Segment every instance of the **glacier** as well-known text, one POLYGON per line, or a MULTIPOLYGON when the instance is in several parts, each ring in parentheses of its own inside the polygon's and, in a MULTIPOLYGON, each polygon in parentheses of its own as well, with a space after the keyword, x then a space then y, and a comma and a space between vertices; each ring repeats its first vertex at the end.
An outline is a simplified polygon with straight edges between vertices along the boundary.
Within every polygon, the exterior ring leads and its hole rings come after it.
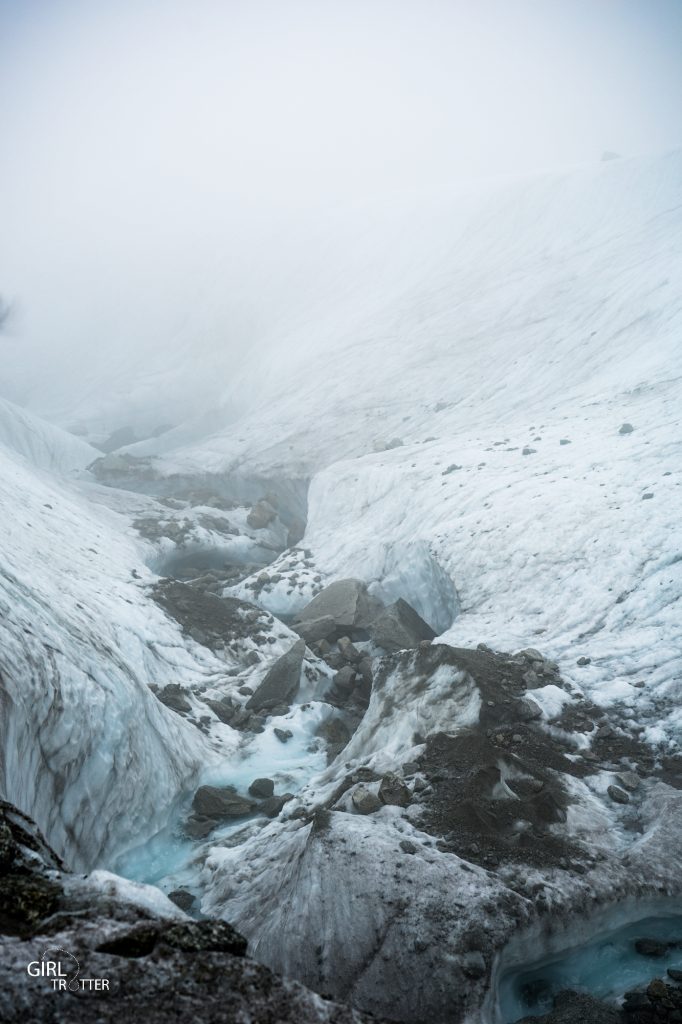
MULTIPOLYGON (((532 964, 538 944, 551 953, 572 949, 605 920, 626 928, 679 903, 681 882, 682 493, 680 487, 682 276, 682 152, 439 193, 385 198, 371 207, 331 212, 306 230, 306 256, 277 266, 273 305, 263 311, 261 336, 235 372, 225 365, 221 401, 167 431, 104 456, 89 443, 102 433, 92 398, 107 382, 94 384, 76 411, 67 394, 54 394, 53 422, 0 400, 0 693, 2 700, 1 795, 35 820, 58 855, 102 889, 112 871, 164 892, 189 892, 197 914, 222 918, 241 930, 262 964, 360 1009, 396 1019, 505 1024, 499 979, 532 964), (404 599, 438 636, 410 651, 383 653, 361 627, 347 641, 356 695, 362 662, 372 662, 371 689, 361 699, 342 693, 341 636, 307 641, 287 697, 265 710, 248 706, 264 681, 297 646, 302 611, 330 581, 357 580, 383 606, 404 599), (266 776, 285 801, 274 816, 257 799, 244 817, 206 824, 205 835, 188 835, 187 822, 200 786, 228 789, 245 802, 253 781, 266 776), (93 428, 77 439, 65 429, 76 417, 93 428), (227 609, 221 635, 211 632, 219 608, 227 609), (475 776, 478 796, 460 796, 475 776)), ((140 408, 152 420, 154 368, 138 364, 120 409, 121 426, 140 408)), ((191 351, 186 337, 169 356, 165 374, 181 382, 191 351)))

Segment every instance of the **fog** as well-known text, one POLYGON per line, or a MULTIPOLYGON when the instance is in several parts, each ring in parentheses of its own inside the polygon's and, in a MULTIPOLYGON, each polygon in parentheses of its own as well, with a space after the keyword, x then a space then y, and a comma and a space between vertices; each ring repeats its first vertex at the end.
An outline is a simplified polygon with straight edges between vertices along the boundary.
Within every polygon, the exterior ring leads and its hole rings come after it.
POLYGON ((486 179, 597 163, 605 149, 629 156, 678 146, 682 79, 682 6, 675 0, 514 0, 421 0, 290 0, 243 2, 203 0, 0 0, 0 85, 3 99, 0 292, 11 307, 1 344, 0 393, 66 425, 93 412, 93 395, 101 396, 101 423, 114 428, 125 415, 144 419, 145 393, 126 403, 133 384, 144 377, 171 423, 220 399, 224 380, 257 345, 277 337, 277 323, 317 291, 322 304, 334 277, 317 278, 334 245, 320 225, 345 225, 391 198, 396 205, 486 179), (180 385, 165 378, 164 368, 176 358, 192 368, 180 385), (292 262, 310 268, 291 282, 292 262))

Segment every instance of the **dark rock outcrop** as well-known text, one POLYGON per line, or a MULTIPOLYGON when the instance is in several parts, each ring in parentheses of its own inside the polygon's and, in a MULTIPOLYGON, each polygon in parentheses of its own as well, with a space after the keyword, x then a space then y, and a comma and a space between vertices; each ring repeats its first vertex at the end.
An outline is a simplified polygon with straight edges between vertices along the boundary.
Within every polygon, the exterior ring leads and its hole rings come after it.
POLYGON ((370 1018, 348 1007, 324 999, 295 982, 284 979, 247 957, 247 941, 227 922, 212 919, 195 921, 157 914, 133 902, 101 891, 69 872, 45 842, 33 822, 11 805, 0 801, 0 881, 3 895, 0 911, 0 1020, 6 1024, 137 1024, 142 1020, 155 1024, 191 1021, 213 1024, 369 1024, 370 1018), (29 974, 27 964, 47 959, 59 967, 65 988, 59 991, 49 975, 29 974))

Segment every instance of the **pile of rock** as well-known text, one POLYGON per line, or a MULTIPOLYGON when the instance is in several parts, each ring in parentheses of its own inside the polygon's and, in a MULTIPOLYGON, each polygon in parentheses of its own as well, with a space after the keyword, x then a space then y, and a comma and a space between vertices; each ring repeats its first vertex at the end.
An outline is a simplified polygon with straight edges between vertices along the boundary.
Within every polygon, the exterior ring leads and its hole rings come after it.
POLYGON ((274 780, 260 777, 250 784, 248 797, 241 796, 233 785, 221 787, 203 785, 196 791, 192 805, 193 812, 184 827, 185 834, 191 838, 198 839, 204 838, 220 825, 257 815, 273 818, 279 814, 286 803, 293 798, 293 794, 287 793, 276 796, 274 792, 274 780))

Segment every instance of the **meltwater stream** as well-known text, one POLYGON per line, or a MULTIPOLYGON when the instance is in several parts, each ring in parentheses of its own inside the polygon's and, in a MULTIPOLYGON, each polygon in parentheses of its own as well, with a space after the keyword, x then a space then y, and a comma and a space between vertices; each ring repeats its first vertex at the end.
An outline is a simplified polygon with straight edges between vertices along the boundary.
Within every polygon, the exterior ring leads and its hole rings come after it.
MULTIPOLYGON (((329 706, 321 701, 312 700, 302 704, 294 705, 286 715, 270 717, 263 733, 257 734, 228 761, 213 767, 202 776, 199 784, 234 787, 240 795, 246 796, 250 784, 257 778, 267 777, 274 780, 276 793, 298 793, 313 776, 324 769, 327 758, 325 745, 316 737, 316 732, 329 713, 329 706), (291 732, 291 738, 283 744, 274 733, 275 728, 291 732)), ((251 828, 259 819, 262 825, 266 820, 258 817, 242 818, 218 827, 205 839, 198 842, 183 835, 182 826, 190 811, 191 795, 178 807, 168 825, 144 843, 120 856, 111 869, 132 880, 157 885, 166 891, 178 887, 195 890, 197 872, 195 861, 198 852, 210 845, 218 845, 223 842, 239 845, 239 833, 250 834, 251 828)))
POLYGON ((604 934, 589 943, 522 968, 508 971, 501 978, 498 991, 499 1021, 508 1024, 528 1016, 538 1016, 548 1012, 557 993, 567 989, 586 992, 604 1000, 616 1000, 628 990, 646 984, 653 978, 664 976, 668 967, 682 969, 682 916, 668 917, 650 917, 604 934), (662 956, 646 956, 637 952, 636 942, 641 939, 653 939, 667 947, 662 956))

